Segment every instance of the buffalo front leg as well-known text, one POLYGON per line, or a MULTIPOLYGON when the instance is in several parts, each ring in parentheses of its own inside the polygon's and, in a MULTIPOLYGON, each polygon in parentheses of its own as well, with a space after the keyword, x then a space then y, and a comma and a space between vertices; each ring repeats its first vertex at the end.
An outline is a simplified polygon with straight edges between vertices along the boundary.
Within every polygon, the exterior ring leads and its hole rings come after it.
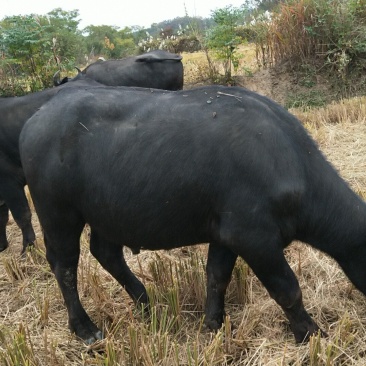
POLYGON ((207 296, 205 310, 205 325, 212 330, 217 330, 221 327, 225 313, 224 308, 224 303, 226 290, 231 278, 232 273, 237 257, 233 252, 226 248, 213 243, 212 242, 209 246, 208 256, 206 269, 207 279, 207 296))
POLYGON ((144 307, 147 309, 149 301, 145 287, 130 270, 125 261, 123 253, 123 246, 108 241, 101 237, 96 231, 91 228, 90 247, 91 252, 93 255, 99 262, 121 285, 127 292, 136 304, 144 304, 144 307))
POLYGON ((7 240, 6 233, 6 227, 8 222, 9 216, 9 211, 7 206, 3 200, 2 202, 0 197, 0 252, 6 249, 9 245, 7 240))
MULTIPOLYGON (((288 264, 285 258, 280 246, 267 244, 266 246, 257 243, 257 245, 251 246, 251 250, 247 250, 239 252, 265 287, 271 296, 281 307, 285 313, 290 323, 290 327, 295 337, 296 342, 308 341, 309 337, 320 330, 318 326, 312 319, 305 309, 302 300, 302 294, 297 280, 295 275, 288 264)), ((321 335, 326 335, 323 331, 321 335)))

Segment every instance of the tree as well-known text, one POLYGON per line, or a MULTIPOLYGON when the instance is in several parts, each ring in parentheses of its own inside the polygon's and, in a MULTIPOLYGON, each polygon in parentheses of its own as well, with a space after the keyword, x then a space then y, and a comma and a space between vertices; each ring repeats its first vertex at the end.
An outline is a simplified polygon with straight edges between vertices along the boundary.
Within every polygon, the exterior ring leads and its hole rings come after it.
POLYGON ((28 86, 32 92, 48 86, 46 68, 53 61, 52 44, 52 39, 47 31, 47 26, 43 25, 40 19, 32 15, 27 16, 17 16, 5 18, 1 23, 1 48, 3 55, 3 61, 1 66, 5 73, 12 76, 14 81, 16 77, 21 77, 23 82, 23 87, 20 82, 17 88, 19 92, 25 93, 28 86))
POLYGON ((99 55, 102 55, 108 58, 120 58, 134 53, 136 47, 134 37, 130 28, 126 27, 120 30, 118 27, 105 25, 99 26, 91 26, 84 28, 84 33, 86 33, 85 39, 88 51, 91 57, 99 55))
POLYGON ((40 90, 52 86, 53 73, 60 68, 69 69, 73 68, 75 63, 75 56, 81 53, 83 41, 81 32, 77 28, 79 23, 77 19, 78 11, 66 12, 56 8, 46 16, 31 15, 7 17, 0 22, 0 46, 2 53, 2 59, 0 65, 4 75, 1 88, 6 95, 23 94, 27 92, 40 90))
POLYGON ((223 62, 226 82, 232 82, 232 68, 237 69, 239 62, 239 57, 236 52, 238 46, 244 41, 236 34, 236 28, 239 22, 244 16, 245 8, 235 8, 230 5, 226 7, 212 11, 212 17, 216 25, 209 29, 206 33, 205 43, 207 48, 213 51, 217 59, 223 62))
POLYGON ((118 37, 116 40, 116 44, 118 55, 118 57, 123 57, 130 56, 136 53, 137 47, 137 43, 135 40, 132 29, 128 27, 126 27, 118 31, 118 37))
POLYGON ((277 0, 257 0, 252 2, 255 4, 255 7, 259 12, 272 11, 277 8, 277 7, 279 4, 284 2, 285 1, 277 0))
POLYGON ((95 55, 104 55, 103 49, 105 48, 105 44, 106 38, 112 43, 114 42, 114 38, 118 31, 118 27, 105 25, 97 26, 90 25, 83 30, 83 32, 85 35, 85 41, 89 55, 92 57, 95 55))
POLYGON ((82 33, 78 28, 79 22, 78 18, 79 14, 78 10, 69 11, 65 11, 60 8, 57 8, 47 14, 48 28, 48 32, 52 35, 53 45, 53 51, 56 63, 60 63, 65 68, 69 70, 75 66, 75 62, 79 63, 84 59, 84 55, 86 52, 86 47, 82 33))

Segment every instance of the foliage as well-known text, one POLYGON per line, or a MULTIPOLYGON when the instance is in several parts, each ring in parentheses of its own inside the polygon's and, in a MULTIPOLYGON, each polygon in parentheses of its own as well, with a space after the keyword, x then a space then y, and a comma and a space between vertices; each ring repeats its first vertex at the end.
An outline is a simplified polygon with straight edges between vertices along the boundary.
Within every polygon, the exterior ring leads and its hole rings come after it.
POLYGON ((202 33, 201 28, 200 18, 191 18, 187 16, 185 19, 190 19, 192 22, 184 26, 180 24, 176 27, 167 26, 166 28, 162 28, 159 34, 155 37, 146 30, 142 33, 139 33, 143 36, 138 40, 139 52, 146 52, 152 49, 164 49, 170 52, 176 53, 189 52, 193 52, 201 50, 202 45, 201 38, 202 33))
POLYGON ((85 41, 88 53, 89 53, 89 57, 93 57, 96 55, 102 55, 103 51, 105 47, 105 41, 106 37, 112 44, 114 41, 114 39, 118 31, 118 27, 104 25, 100 26, 96 26, 90 25, 83 30, 85 37, 85 41))
POLYGON ((253 18, 250 24, 254 34, 254 40, 256 47, 256 56, 257 62, 259 67, 266 67, 272 65, 273 61, 272 57, 273 49, 273 43, 271 36, 273 29, 271 18, 271 14, 267 10, 266 12, 253 13, 253 18))
POLYGON ((120 29, 114 26, 105 25, 97 26, 90 25, 82 31, 78 30, 79 22, 79 14, 77 10, 67 11, 57 8, 45 15, 33 15, 7 17, 0 21, 0 47, 2 54, 0 61, 0 95, 19 95, 43 89, 52 85, 52 76, 59 69, 69 72, 77 65, 81 67, 101 56, 108 58, 121 58, 152 49, 162 48, 177 53, 185 51, 192 52, 201 49, 201 43, 188 27, 189 22, 193 23, 192 18, 197 28, 201 29, 207 26, 208 20, 188 17, 178 18, 153 25, 151 31, 158 36, 153 37, 148 34, 145 29, 138 27, 120 29))
POLYGON ((252 4, 254 4, 255 9, 256 9, 261 12, 270 11, 271 11, 275 10, 280 3, 285 1, 277 0, 253 0, 252 4))
POLYGON ((43 89, 52 85, 52 76, 57 69, 61 67, 69 69, 73 66, 78 50, 82 50, 81 33, 77 31, 78 21, 74 19, 78 16, 78 11, 65 12, 60 9, 56 9, 45 16, 38 16, 34 15, 7 17, 0 22, 0 46, 2 54, 2 59, 0 65, 2 78, 0 88, 2 95, 18 95, 43 89))
MULTIPOLYGON (((96 26, 90 25, 81 32, 79 28, 78 10, 64 11, 60 8, 55 9, 46 15, 32 15, 7 17, 0 21, 0 95, 19 95, 51 86, 53 73, 59 69, 69 72, 77 65, 82 68, 100 56, 107 58, 121 58, 155 49, 164 49, 175 53, 194 52, 202 49, 206 55, 211 82, 232 83, 232 70, 236 70, 239 64, 238 46, 246 41, 255 42, 257 62, 260 67, 269 67, 287 60, 290 68, 298 70, 307 65, 315 70, 329 70, 335 77, 332 85, 336 83, 350 91, 353 87, 349 77, 351 73, 362 76, 366 67, 366 0, 245 0, 240 8, 229 6, 213 11, 210 18, 184 16, 152 24, 148 30, 141 27, 123 28, 108 25, 96 26)), ((310 87, 316 83, 316 77, 304 78, 304 85, 310 87)))
POLYGON ((171 20, 167 20, 157 23, 152 24, 150 28, 144 30, 149 33, 152 37, 159 37, 161 31, 168 28, 172 29, 173 34, 178 34, 182 29, 189 30, 196 29, 194 30, 203 33, 207 29, 208 29, 214 25, 214 22, 212 18, 192 17, 187 14, 183 17, 177 17, 171 20))
POLYGON ((244 16, 245 8, 235 8, 230 5, 212 12, 212 17, 216 25, 207 31, 205 42, 206 47, 213 52, 216 58, 221 61, 223 65, 226 82, 232 82, 232 67, 235 71, 239 64, 239 57, 236 51, 238 46, 243 42, 242 38, 237 35, 236 30, 238 23, 244 16))
POLYGON ((276 11, 271 14, 270 18, 264 19, 263 13, 259 13, 252 21, 252 25, 257 35, 256 42, 260 51, 258 61, 264 66, 289 60, 293 66, 300 65, 308 62, 311 58, 322 67, 326 67, 337 74, 345 82, 350 68, 358 67, 363 60, 361 67, 365 67, 366 43, 366 0, 290 0, 289 2, 281 3, 276 11))
POLYGON ((53 52, 59 67, 65 68, 68 70, 72 68, 76 62, 80 62, 86 50, 84 41, 80 30, 78 30, 79 20, 76 19, 79 15, 77 10, 69 11, 70 12, 64 11, 60 8, 57 8, 50 12, 49 12, 47 17, 49 22, 48 31, 51 35, 54 43, 53 52))
POLYGON ((2 53, 5 57, 3 58, 1 66, 3 71, 3 76, 12 76, 12 80, 7 80, 10 85, 15 83, 15 79, 19 77, 23 79, 23 85, 16 88, 25 91, 26 87, 25 85, 29 85, 30 90, 34 91, 44 87, 48 84, 43 75, 47 75, 47 69, 53 60, 52 45, 52 39, 47 32, 47 26, 43 25, 40 19, 32 16, 17 16, 7 18, 2 22, 1 37, 0 41, 2 53))
POLYGON ((138 43, 138 49, 140 53, 147 52, 153 49, 163 49, 173 53, 192 52, 199 51, 201 48, 201 43, 195 35, 191 34, 182 34, 178 35, 174 34, 167 38, 155 38, 147 33, 145 38, 141 39, 138 43))
POLYGON ((108 58, 121 58, 136 53, 136 46, 134 38, 131 28, 127 27, 120 29, 118 27, 105 25, 97 26, 90 25, 84 29, 86 47, 88 51, 88 61, 92 61, 95 57, 102 56, 108 58))

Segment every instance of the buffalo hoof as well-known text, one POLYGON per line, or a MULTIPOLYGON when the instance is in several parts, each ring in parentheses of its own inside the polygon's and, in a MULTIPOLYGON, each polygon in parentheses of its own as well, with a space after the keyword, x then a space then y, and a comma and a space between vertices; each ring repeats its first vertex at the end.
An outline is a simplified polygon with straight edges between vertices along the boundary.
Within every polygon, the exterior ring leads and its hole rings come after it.
POLYGON ((26 256, 26 252, 28 249, 31 250, 33 249, 35 245, 34 246, 34 242, 30 242, 25 244, 23 242, 23 247, 21 253, 21 257, 25 257, 26 256))
POLYGON ((92 336, 86 339, 83 339, 84 343, 87 345, 91 345, 97 341, 102 340, 104 337, 102 331, 99 330, 92 336))
POLYGON ((208 330, 216 332, 217 331, 221 328, 223 322, 217 319, 211 319, 205 318, 204 323, 204 325, 208 330))
POLYGON ((296 333, 294 330, 294 334, 296 343, 305 343, 309 342, 311 336, 315 336, 319 334, 323 338, 329 337, 328 336, 328 334, 320 329, 314 322, 312 326, 305 330, 300 330, 302 331, 297 330, 296 333))
POLYGON ((97 341, 103 340, 104 336, 101 330, 100 330, 92 323, 90 323, 89 326, 82 329, 79 328, 77 331, 74 331, 75 335, 83 341, 86 345, 90 345, 97 341))

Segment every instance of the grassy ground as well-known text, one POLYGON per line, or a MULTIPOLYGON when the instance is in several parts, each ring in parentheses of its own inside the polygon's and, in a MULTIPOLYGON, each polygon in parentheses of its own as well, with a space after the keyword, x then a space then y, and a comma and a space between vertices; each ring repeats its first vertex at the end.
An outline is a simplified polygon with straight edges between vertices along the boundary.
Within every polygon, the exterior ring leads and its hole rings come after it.
MULTIPOLYGON (((95 322, 104 329, 106 339, 88 347, 78 340, 67 330, 67 314, 60 291, 46 261, 43 241, 35 214, 33 220, 38 236, 36 249, 28 252, 26 259, 20 261, 21 240, 19 230, 12 220, 7 228, 11 247, 0 255, 0 365, 54 366, 101 365, 296 365, 366 365, 366 298, 353 287, 333 260, 301 243, 294 243, 286 252, 287 258, 299 280, 307 310, 321 327, 330 335, 327 339, 313 337, 308 344, 296 345, 285 316, 244 262, 240 260, 236 265, 226 299, 227 318, 222 329, 216 334, 207 331, 202 325, 205 294, 205 280, 206 245, 169 251, 147 252, 134 256, 127 249, 126 257, 130 266, 147 287, 151 297, 153 309, 151 319, 136 311, 128 296, 111 276, 103 270, 90 254, 88 248, 88 229, 83 234, 81 240, 82 253, 79 268, 79 291, 84 306, 95 322)), ((292 110, 304 123, 329 159, 341 174, 362 197, 366 197, 366 98, 357 98, 307 112, 292 110)))

